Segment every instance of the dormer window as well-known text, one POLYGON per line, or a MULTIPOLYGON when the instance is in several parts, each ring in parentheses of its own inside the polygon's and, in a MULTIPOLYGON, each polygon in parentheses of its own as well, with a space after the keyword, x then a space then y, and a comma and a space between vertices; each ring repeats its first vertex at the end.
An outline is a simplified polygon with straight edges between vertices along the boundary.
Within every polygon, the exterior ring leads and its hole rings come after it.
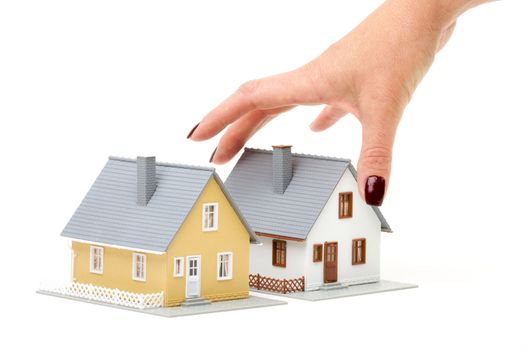
POLYGON ((218 203, 206 203, 203 205, 202 216, 202 231, 214 231, 218 230, 218 203))
POLYGON ((339 193, 339 218, 351 218, 352 216, 352 207, 353 207, 352 203, 353 193, 351 192, 343 192, 339 193))

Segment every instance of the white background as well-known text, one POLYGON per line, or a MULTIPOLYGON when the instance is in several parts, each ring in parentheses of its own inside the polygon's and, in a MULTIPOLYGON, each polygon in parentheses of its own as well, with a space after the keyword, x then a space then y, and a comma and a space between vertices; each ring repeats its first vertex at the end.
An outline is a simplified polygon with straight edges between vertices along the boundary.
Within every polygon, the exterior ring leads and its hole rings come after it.
MULTIPOLYGON (((4 1, 0 2, 0 286, 1 348, 20 348, 26 345, 75 349, 119 348, 126 349, 239 348, 274 349, 346 347, 350 348, 527 349, 527 298, 525 201, 526 193, 526 63, 527 3, 511 0, 485 5, 462 16, 453 37, 417 91, 399 128, 390 190, 382 210, 396 233, 382 235, 382 278, 420 284, 420 289, 312 303, 291 300, 288 306, 168 319, 34 294, 41 281, 66 281, 69 277, 70 256, 66 241, 58 236, 109 156, 155 155, 163 161, 206 165, 217 139, 195 145, 184 138, 190 129, 202 116, 245 80, 292 69, 311 59, 352 28, 381 2, 377 1, 115 1, 4 1)), ((326 133, 314 134, 307 127, 320 108, 300 108, 272 122, 248 144, 264 148, 279 143, 293 144, 297 152, 357 158, 360 145, 360 125, 350 116, 326 133)), ((223 179, 229 173, 232 163, 217 169, 223 179)))

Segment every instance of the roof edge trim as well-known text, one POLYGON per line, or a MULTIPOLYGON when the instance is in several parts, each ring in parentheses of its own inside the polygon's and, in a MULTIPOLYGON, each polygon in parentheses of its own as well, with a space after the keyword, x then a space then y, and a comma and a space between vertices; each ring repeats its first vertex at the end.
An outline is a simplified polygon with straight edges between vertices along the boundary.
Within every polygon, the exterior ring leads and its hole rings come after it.
MULTIPOLYGON (((346 158, 334 157, 318 155, 300 153, 296 153, 292 152, 292 157, 312 158, 310 159, 326 160, 344 162, 349 163, 347 162, 351 162, 351 160, 346 158)), ((261 153, 272 154, 272 150, 244 147, 244 151, 257 153, 261 153)))
POLYGON ((166 251, 157 251, 138 248, 124 246, 105 243, 94 241, 85 240, 71 237, 65 235, 61 235, 72 241, 73 241, 87 244, 113 248, 133 251, 153 254, 158 255, 162 255, 166 253, 166 251))
POLYGON ((260 232, 256 232, 256 235, 259 236, 273 238, 288 240, 302 242, 306 241, 304 240, 306 239, 292 237, 288 236, 279 235, 260 232))
MULTIPOLYGON (((164 162, 157 162, 156 160, 156 165, 159 166, 178 168, 183 168, 195 170, 201 170, 214 172, 216 168, 210 167, 200 166, 185 164, 172 163, 164 162)), ((124 157, 114 156, 110 156, 108 159, 110 160, 126 162, 132 163, 136 163, 136 159, 124 157)))

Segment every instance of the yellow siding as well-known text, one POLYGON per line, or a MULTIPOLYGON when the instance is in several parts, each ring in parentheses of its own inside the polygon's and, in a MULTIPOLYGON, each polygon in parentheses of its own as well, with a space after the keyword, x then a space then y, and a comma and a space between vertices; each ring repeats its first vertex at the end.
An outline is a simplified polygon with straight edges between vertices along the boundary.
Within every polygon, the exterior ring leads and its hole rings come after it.
POLYGON ((201 296, 206 299, 217 300, 224 300, 244 298, 248 297, 249 253, 249 235, 236 213, 228 201, 215 179, 211 178, 177 234, 169 246, 167 253, 161 255, 147 254, 147 265, 146 282, 132 280, 132 250, 104 247, 104 264, 103 275, 89 272, 90 244, 73 242, 72 247, 75 255, 74 262, 74 278, 77 282, 86 283, 138 293, 156 293, 164 290, 165 296, 165 306, 173 306, 178 305, 185 299, 187 267, 186 256, 201 255, 201 296), (202 208, 204 203, 218 203, 218 231, 202 232, 202 208), (231 280, 217 280, 217 256, 218 252, 233 252, 233 268, 231 280), (173 277, 174 267, 174 257, 184 257, 184 277, 173 277))
POLYGON ((137 293, 156 293, 162 291, 166 292, 166 255, 146 254, 147 258, 146 271, 146 282, 132 280, 132 255, 134 251, 123 249, 104 247, 104 259, 103 274, 91 273, 89 269, 90 249, 90 244, 76 242, 72 242, 72 248, 74 252, 74 278, 76 282, 84 283, 88 283, 109 288, 117 288, 121 290, 137 293))
POLYGON ((249 235, 236 213, 228 201, 215 179, 211 178, 169 247, 167 254, 168 267, 166 272, 167 280, 167 305, 176 305, 185 299, 187 268, 186 256, 201 255, 201 296, 206 299, 217 300, 235 299, 248 297, 249 253, 249 235), (217 231, 202 232, 202 208, 204 203, 218 203, 218 211, 219 215, 217 231), (217 280, 217 256, 218 252, 233 252, 233 271, 231 280, 217 280), (174 257, 184 257, 184 277, 173 277, 174 257))

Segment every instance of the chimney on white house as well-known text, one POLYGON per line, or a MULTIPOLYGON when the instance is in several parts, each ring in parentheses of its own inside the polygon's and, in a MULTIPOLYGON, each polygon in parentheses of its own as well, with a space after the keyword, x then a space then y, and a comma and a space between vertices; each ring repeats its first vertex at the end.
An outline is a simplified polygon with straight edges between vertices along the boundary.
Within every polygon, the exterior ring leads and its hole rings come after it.
POLYGON ((273 192, 280 194, 283 194, 288 186, 291 180, 293 171, 293 162, 291 150, 292 146, 286 145, 281 145, 277 146, 273 146, 272 162, 273 172, 273 192))
POLYGON ((147 206, 148 203, 155 191, 157 186, 156 177, 156 158, 153 156, 149 157, 137 157, 136 161, 137 167, 137 205, 142 206, 147 206))

